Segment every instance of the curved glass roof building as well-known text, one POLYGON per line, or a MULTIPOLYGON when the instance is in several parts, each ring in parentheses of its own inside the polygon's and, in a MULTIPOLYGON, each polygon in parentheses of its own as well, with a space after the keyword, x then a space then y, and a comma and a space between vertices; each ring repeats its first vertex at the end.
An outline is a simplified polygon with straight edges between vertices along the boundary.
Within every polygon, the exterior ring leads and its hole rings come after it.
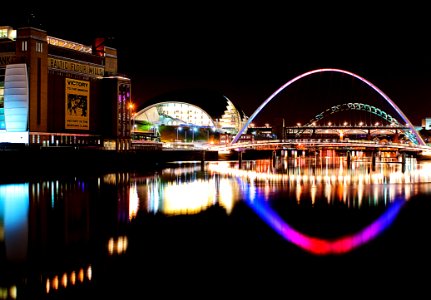
POLYGON ((205 90, 183 90, 167 93, 156 97, 144 103, 144 108, 138 110, 134 117, 135 121, 149 122, 155 125, 176 126, 191 126, 210 127, 221 133, 237 134, 246 122, 248 118, 243 111, 236 106, 224 95, 218 92, 205 90))

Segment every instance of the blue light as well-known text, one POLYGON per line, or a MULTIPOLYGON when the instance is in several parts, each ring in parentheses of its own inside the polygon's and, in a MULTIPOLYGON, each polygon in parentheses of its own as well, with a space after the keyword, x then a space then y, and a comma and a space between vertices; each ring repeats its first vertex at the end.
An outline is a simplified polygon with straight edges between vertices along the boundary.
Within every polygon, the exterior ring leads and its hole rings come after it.
POLYGON ((26 257, 27 253, 28 233, 29 196, 29 183, 22 183, 20 184, 12 184, 0 185, 0 220, 2 221, 4 228, 4 239, 6 247, 6 254, 8 259, 15 261, 23 261, 26 257))

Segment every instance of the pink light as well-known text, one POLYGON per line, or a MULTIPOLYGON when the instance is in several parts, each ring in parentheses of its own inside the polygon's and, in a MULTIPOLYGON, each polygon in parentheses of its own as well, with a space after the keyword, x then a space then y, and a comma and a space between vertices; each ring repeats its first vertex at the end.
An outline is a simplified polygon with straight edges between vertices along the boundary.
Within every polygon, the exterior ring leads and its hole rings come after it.
POLYGON ((249 205, 261 218, 277 232, 288 241, 309 252, 318 255, 343 254, 351 251, 359 247, 373 239, 381 233, 394 221, 406 199, 396 199, 381 216, 365 228, 354 234, 345 236, 332 240, 327 240, 309 236, 296 230, 289 225, 268 205, 263 200, 255 199, 252 201, 246 201, 249 205))

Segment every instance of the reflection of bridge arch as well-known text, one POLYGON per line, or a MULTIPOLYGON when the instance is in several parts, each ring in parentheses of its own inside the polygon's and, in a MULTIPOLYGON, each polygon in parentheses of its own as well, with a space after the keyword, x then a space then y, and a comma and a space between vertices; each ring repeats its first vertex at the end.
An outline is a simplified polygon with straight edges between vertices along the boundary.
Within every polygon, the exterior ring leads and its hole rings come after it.
POLYGON ((425 143, 409 120, 395 103, 384 93, 380 89, 364 78, 354 73, 344 70, 340 69, 328 68, 318 69, 306 72, 294 78, 287 82, 278 89, 265 100, 255 111, 249 118, 246 123, 239 131, 230 144, 235 144, 243 133, 258 114, 272 99, 287 87, 293 83, 303 78, 316 73, 331 72, 337 72, 346 74, 358 79, 365 83, 382 96, 395 110, 400 116, 410 129, 416 138, 415 139, 419 145, 425 145, 425 143))
MULTIPOLYGON (((344 111, 353 110, 363 111, 371 113, 377 116, 391 124, 393 126, 399 128, 403 127, 403 125, 399 123, 397 119, 396 119, 386 112, 374 106, 368 104, 360 103, 345 103, 343 104, 335 105, 329 108, 318 114, 312 119, 307 123, 303 125, 303 129, 298 132, 297 135, 301 135, 305 131, 307 127, 313 126, 314 123, 319 121, 330 115, 340 112, 344 111)), ((404 130, 404 133, 407 138, 415 144, 418 144, 418 142, 415 135, 410 132, 410 130, 404 130)))

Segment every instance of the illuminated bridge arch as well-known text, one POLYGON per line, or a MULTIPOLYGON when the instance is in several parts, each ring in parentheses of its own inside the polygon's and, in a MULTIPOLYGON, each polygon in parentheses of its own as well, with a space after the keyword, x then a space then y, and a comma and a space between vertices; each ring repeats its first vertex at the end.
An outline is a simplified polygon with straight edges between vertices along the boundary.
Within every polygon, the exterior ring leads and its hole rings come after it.
MULTIPOLYGON (((304 128, 296 135, 300 135, 307 127, 313 126, 314 123, 323 119, 328 116, 339 112, 351 110, 355 110, 368 112, 373 114, 377 116, 391 124, 397 127, 403 127, 403 125, 399 123, 397 119, 396 119, 386 112, 374 106, 368 104, 360 103, 345 103, 343 104, 335 105, 331 107, 316 115, 316 116, 303 126, 304 128)), ((417 140, 415 135, 408 130, 404 130, 404 133, 407 138, 415 144, 420 144, 417 140)))
POLYGON ((310 125, 314 122, 318 121, 324 118, 329 115, 343 111, 350 110, 356 110, 369 112, 380 117, 385 120, 395 125, 401 125, 398 120, 393 117, 389 114, 382 110, 374 106, 368 104, 358 103, 345 103, 343 104, 335 105, 318 114, 311 120, 306 124, 304 126, 310 125))
POLYGON ((409 120, 400 109, 386 94, 373 84, 364 78, 354 73, 345 70, 332 68, 325 68, 321 69, 317 69, 310 71, 304 73, 294 78, 287 82, 278 89, 265 100, 255 111, 248 119, 244 126, 242 127, 234 138, 231 143, 232 144, 236 143, 240 137, 254 119, 267 104, 276 96, 282 91, 289 86, 295 82, 303 78, 316 73, 331 72, 336 72, 346 74, 360 80, 366 84, 381 95, 395 110, 407 125, 414 136, 415 143, 423 146, 426 145, 425 143, 409 120))

